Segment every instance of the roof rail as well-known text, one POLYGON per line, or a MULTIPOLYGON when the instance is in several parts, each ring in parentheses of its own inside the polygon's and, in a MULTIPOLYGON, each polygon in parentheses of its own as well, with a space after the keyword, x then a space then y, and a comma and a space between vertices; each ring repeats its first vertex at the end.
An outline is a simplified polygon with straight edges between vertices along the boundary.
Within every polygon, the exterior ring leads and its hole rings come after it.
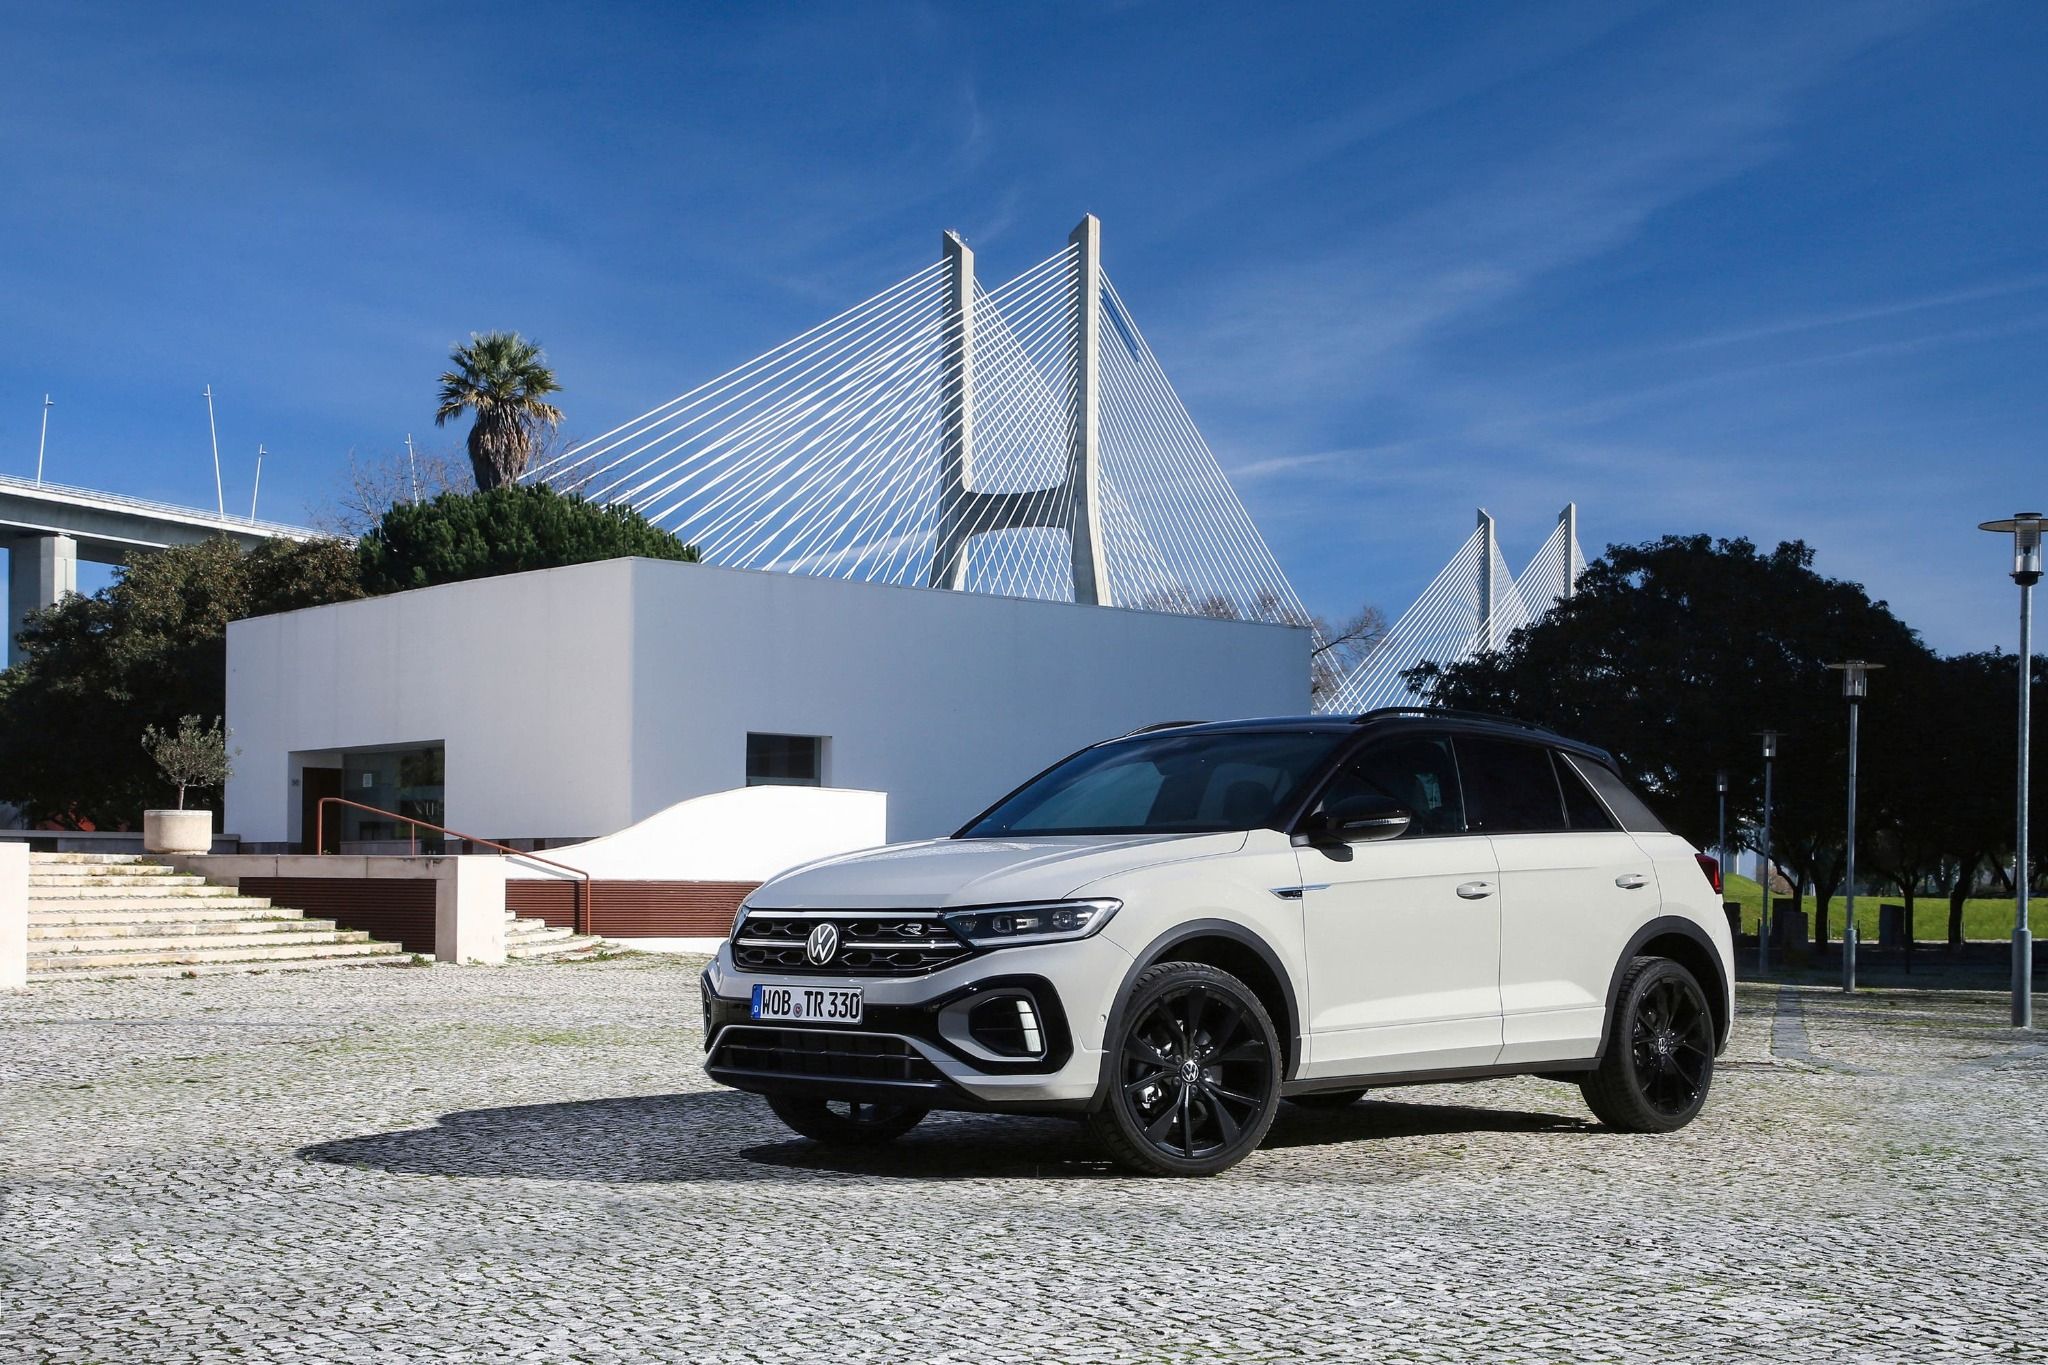
POLYGON ((1203 724, 1208 722, 1192 720, 1172 720, 1145 725, 1128 732, 1118 738, 1125 738, 1160 730, 1203 724))
POLYGON ((1377 708, 1354 716, 1352 723, 1360 725, 1403 716, 1481 721, 1506 725, 1546 735, 1555 735, 1554 731, 1547 727, 1513 717, 1471 710, 1420 705, 1377 708))

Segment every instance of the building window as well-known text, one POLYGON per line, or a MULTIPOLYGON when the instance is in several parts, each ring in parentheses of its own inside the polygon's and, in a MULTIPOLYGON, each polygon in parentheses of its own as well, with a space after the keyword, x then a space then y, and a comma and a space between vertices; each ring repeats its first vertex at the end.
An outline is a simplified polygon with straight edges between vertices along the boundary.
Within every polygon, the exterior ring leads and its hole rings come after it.
MULTIPOLYGON (((337 793, 351 801, 402 817, 416 817, 434 824, 445 824, 445 747, 439 744, 418 747, 345 751, 342 755, 341 788, 337 793)), ((416 827, 404 821, 346 806, 338 808, 345 851, 363 853, 404 853, 416 847, 422 852, 443 852, 442 836, 434 831, 416 827)))
POLYGON ((821 786, 823 782, 822 761, 824 738, 816 736, 751 733, 747 736, 746 769, 746 786, 779 785, 821 786))

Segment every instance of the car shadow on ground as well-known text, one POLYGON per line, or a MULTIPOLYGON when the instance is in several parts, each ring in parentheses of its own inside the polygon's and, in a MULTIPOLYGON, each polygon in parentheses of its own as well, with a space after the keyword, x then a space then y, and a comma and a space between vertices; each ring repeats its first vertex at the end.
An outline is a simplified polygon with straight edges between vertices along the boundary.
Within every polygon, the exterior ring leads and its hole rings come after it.
MULTIPOLYGON (((927 1180, 1121 1177, 1080 1123, 1071 1119, 940 1113, 894 1143, 867 1149, 827 1148, 788 1133, 759 1098, 727 1090, 456 1111, 441 1116, 432 1127, 335 1139, 298 1149, 297 1157, 308 1162, 409 1175, 570 1180, 612 1183, 787 1181, 819 1175, 927 1180)), ((1268 1150, 1487 1132, 1569 1133, 1595 1130, 1589 1121, 1552 1114, 1438 1104, 1369 1100, 1340 1110, 1308 1111, 1284 1104, 1263 1147, 1268 1150)))

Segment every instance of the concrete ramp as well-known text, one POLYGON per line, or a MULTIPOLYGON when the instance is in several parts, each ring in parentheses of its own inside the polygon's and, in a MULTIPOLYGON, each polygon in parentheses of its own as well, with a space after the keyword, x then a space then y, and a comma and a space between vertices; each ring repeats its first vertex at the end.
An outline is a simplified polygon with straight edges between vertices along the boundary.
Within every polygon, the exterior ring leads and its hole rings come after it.
MULTIPOLYGON (((887 793, 876 791, 798 786, 755 786, 714 793, 680 802, 616 833, 576 844, 546 849, 540 855, 605 881, 761 882, 797 864, 886 843, 887 793)), ((507 880, 565 880, 568 874, 517 858, 507 859, 507 880)))

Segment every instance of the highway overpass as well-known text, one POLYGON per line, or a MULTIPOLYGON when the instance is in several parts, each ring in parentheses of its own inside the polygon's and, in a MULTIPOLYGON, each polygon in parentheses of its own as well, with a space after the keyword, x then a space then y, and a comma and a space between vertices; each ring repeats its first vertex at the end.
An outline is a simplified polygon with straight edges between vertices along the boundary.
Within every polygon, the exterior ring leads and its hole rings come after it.
POLYGON ((193 543, 224 534, 246 548, 269 539, 307 540, 318 534, 308 528, 235 517, 110 493, 0 476, 0 547, 8 554, 7 663, 14 663, 18 647, 15 637, 27 612, 54 604, 66 593, 77 591, 77 562, 120 564, 133 552, 193 543))

